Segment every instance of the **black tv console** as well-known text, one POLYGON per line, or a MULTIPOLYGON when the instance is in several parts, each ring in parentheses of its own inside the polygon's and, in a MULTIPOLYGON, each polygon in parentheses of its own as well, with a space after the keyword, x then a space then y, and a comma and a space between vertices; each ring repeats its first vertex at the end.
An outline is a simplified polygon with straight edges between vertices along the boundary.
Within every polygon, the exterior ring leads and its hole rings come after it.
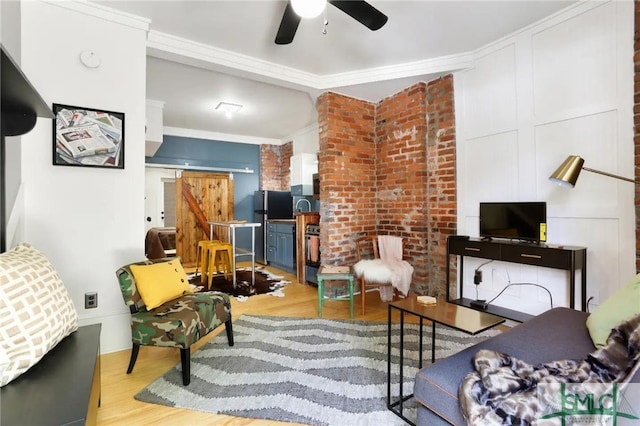
MULTIPOLYGON (((544 267, 565 270, 569 272, 569 300, 570 308, 575 309, 576 285, 576 271, 580 270, 581 282, 581 311, 587 311, 586 277, 587 259, 585 247, 565 246, 524 243, 515 241, 498 239, 490 240, 453 235, 447 239, 446 293, 448 302, 470 307, 473 300, 463 296, 464 257, 481 258, 544 267), (450 255, 459 256, 460 267, 458 285, 460 295, 458 299, 451 300, 449 288, 450 278, 450 255)), ((500 316, 522 322, 530 318, 528 314, 496 306, 489 305, 484 311, 500 316)))

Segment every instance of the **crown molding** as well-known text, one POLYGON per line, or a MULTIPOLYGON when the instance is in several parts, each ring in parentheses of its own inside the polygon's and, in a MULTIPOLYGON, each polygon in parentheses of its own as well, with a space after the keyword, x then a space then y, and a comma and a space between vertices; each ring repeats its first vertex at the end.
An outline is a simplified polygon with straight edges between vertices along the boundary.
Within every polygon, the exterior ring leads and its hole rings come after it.
POLYGON ((259 81, 273 83, 298 90, 313 91, 324 91, 338 87, 377 82, 400 78, 456 71, 470 66, 473 56, 471 52, 395 65, 360 70, 323 76, 280 65, 234 52, 217 48, 172 35, 151 30, 148 37, 147 46, 149 55, 155 57, 215 71, 228 73, 232 71, 237 76, 239 70, 243 76, 259 81))
POLYGON ((163 134, 167 135, 200 139, 214 140, 218 141, 262 145, 262 144, 281 145, 286 142, 279 139, 258 137, 252 136, 214 132, 191 129, 164 126, 163 129, 163 134))
POLYGON ((40 0, 45 3, 90 16, 99 18, 108 21, 148 32, 150 27, 151 20, 135 15, 114 9, 84 0, 40 0))
POLYGON ((234 52, 218 48, 165 33, 150 30, 147 42, 148 53, 152 56, 164 59, 175 60, 179 58, 178 62, 185 63, 214 71, 225 72, 233 71, 234 76, 240 71, 250 75, 266 76, 268 80, 278 80, 291 83, 292 88, 316 88, 318 77, 313 74, 234 52))
POLYGON ((282 144, 287 143, 294 140, 295 138, 304 134, 306 134, 312 131, 314 131, 318 132, 319 130, 319 125, 317 122, 309 125, 301 129, 297 130, 297 131, 282 138, 282 144))
POLYGON ((465 53, 429 59, 406 63, 343 73, 329 75, 321 77, 323 90, 338 87, 377 82, 402 78, 453 72, 470 67, 473 62, 473 52, 465 52, 465 53))

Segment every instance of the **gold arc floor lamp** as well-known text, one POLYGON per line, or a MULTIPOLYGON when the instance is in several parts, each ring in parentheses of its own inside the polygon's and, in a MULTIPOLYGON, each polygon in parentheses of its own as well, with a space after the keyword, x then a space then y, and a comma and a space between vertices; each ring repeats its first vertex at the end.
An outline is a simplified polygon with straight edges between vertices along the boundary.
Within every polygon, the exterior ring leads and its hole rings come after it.
POLYGON ((570 155, 557 169, 549 178, 549 180, 561 186, 566 187, 573 188, 580 174, 581 170, 585 170, 591 172, 626 181, 637 184, 639 184, 640 182, 632 179, 609 173, 589 168, 583 166, 585 160, 579 156, 574 155, 570 155))

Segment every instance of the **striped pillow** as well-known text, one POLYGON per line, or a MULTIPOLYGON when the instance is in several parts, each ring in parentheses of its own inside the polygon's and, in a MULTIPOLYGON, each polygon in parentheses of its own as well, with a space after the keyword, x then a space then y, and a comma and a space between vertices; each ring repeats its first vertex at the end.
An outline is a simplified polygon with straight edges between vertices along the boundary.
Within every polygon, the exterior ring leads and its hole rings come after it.
POLYGON ((5 385, 26 371, 35 364, 51 349, 66 336, 78 328, 78 317, 73 304, 65 287, 55 269, 43 254, 28 244, 22 244, 6 253, 0 254, 0 387, 5 385))

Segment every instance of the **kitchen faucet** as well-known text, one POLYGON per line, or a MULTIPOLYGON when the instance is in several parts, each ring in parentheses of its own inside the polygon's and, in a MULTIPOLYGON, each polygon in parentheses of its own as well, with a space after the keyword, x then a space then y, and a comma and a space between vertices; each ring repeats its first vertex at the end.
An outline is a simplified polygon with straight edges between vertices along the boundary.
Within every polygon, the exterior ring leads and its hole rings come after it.
POLYGON ((295 209, 300 212, 302 210, 298 208, 298 207, 300 203, 301 202, 303 201, 307 203, 308 204, 309 212, 311 211, 311 205, 310 201, 304 198, 302 198, 298 200, 295 205, 295 209))

